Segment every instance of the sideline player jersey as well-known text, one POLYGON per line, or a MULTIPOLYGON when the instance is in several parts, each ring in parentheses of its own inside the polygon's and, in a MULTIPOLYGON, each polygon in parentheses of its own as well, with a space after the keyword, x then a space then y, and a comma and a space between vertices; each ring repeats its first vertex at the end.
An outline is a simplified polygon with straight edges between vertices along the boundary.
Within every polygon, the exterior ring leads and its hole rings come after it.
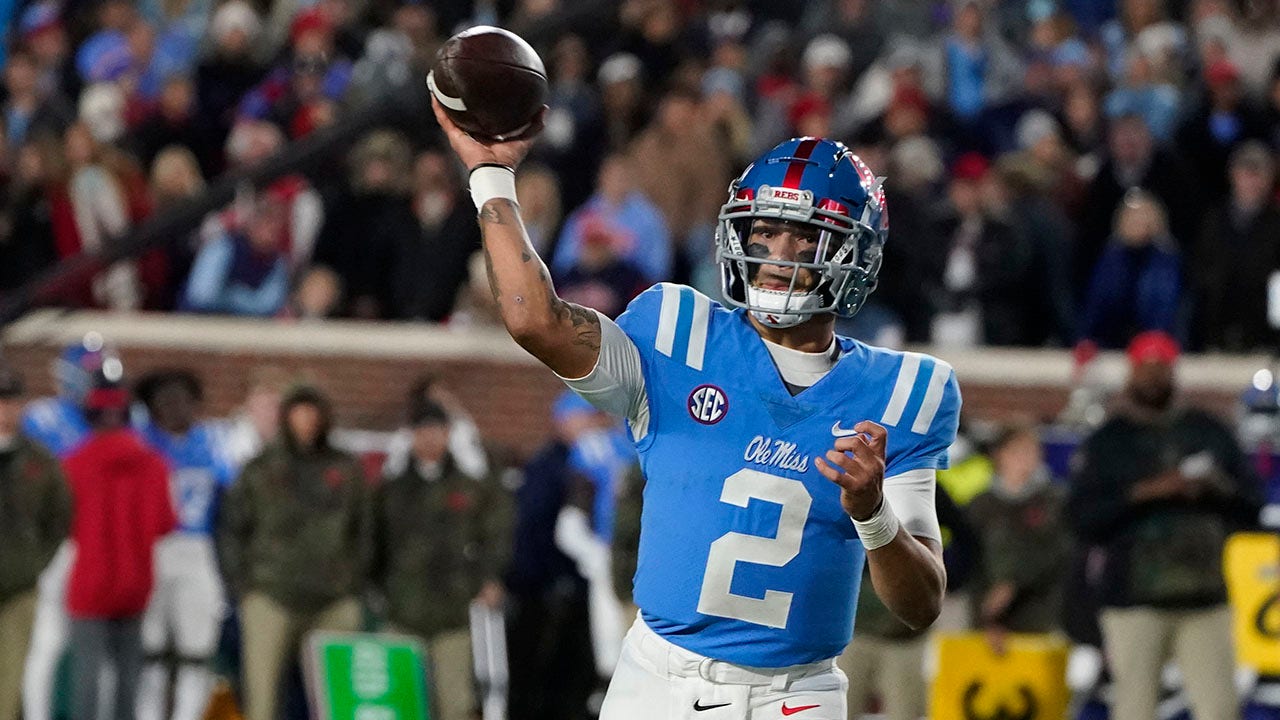
POLYGON ((646 480, 635 598, 649 627, 679 646, 713 658, 755 667, 780 667, 837 657, 849 640, 865 552, 852 523, 839 503, 839 488, 820 474, 813 462, 863 418, 878 422, 888 429, 886 477, 920 469, 943 469, 957 426, 961 395, 949 365, 925 355, 883 350, 840 336, 840 359, 822 380, 793 397, 787 390, 763 341, 742 310, 727 310, 688 287, 660 283, 636 298, 617 322, 638 348, 649 405, 648 432, 636 443, 646 480))
POLYGON ((215 442, 217 435, 207 424, 197 424, 184 436, 173 435, 148 422, 141 427, 141 433, 147 443, 165 457, 170 469, 170 489, 180 532, 207 535, 212 533, 215 505, 220 489, 232 481, 232 471, 221 459, 215 442))

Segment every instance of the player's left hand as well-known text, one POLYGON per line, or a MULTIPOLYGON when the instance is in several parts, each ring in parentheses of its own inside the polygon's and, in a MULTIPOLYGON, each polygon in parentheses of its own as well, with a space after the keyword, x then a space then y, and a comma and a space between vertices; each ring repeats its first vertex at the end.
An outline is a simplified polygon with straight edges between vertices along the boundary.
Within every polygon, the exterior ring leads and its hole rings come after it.
POLYGON ((883 498, 883 483, 886 461, 887 429, 871 421, 861 421, 853 427, 859 434, 840 438, 835 441, 833 449, 826 452, 826 459, 815 457, 815 464, 820 473, 841 487, 841 503, 846 513, 856 520, 865 520, 875 512, 883 498))

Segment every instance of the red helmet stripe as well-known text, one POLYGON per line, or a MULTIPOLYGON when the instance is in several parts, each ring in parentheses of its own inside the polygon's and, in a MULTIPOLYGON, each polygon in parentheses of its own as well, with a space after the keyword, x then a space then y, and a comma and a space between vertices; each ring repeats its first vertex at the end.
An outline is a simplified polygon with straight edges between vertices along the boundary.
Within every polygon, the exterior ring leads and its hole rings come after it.
POLYGON ((819 141, 813 138, 808 138, 800 142, 790 163, 783 181, 783 187, 798 189, 808 159, 816 147, 819 141))

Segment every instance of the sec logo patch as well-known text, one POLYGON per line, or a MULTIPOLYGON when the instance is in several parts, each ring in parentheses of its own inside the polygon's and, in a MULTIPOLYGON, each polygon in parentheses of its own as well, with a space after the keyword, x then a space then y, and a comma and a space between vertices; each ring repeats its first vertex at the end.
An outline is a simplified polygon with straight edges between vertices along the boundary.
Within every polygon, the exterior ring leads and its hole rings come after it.
POLYGON ((728 401, 723 391, 714 385, 702 385, 695 388, 690 394, 688 400, 688 409, 693 419, 701 424, 710 425, 717 423, 722 420, 728 409, 728 401))

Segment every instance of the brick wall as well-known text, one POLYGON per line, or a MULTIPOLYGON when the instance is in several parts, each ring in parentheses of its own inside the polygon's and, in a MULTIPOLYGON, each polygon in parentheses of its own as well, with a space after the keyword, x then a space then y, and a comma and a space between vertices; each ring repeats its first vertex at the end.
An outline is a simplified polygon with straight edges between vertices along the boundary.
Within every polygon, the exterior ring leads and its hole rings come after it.
MULTIPOLYGON (((208 413, 219 415, 230 413, 243 396, 255 368, 271 363, 301 376, 310 377, 334 399, 339 425, 376 430, 393 429, 403 416, 405 391, 417 376, 429 372, 440 378, 474 415, 484 435, 492 442, 525 457, 541 444, 549 432, 547 406, 563 386, 544 368, 524 362, 484 359, 417 359, 254 351, 217 351, 125 346, 120 348, 128 373, 134 377, 156 367, 189 366, 205 381, 208 413)), ((1056 415, 1066 403, 1068 388, 1049 384, 1009 386, 986 382, 966 382, 961 374, 966 416, 995 420, 1017 413, 1047 420, 1056 415)), ((23 372, 34 395, 53 392, 49 366, 57 351, 55 346, 10 344, 5 355, 23 372)), ((1194 399, 1224 413, 1229 412, 1235 393, 1202 390, 1192 394, 1194 399)))

